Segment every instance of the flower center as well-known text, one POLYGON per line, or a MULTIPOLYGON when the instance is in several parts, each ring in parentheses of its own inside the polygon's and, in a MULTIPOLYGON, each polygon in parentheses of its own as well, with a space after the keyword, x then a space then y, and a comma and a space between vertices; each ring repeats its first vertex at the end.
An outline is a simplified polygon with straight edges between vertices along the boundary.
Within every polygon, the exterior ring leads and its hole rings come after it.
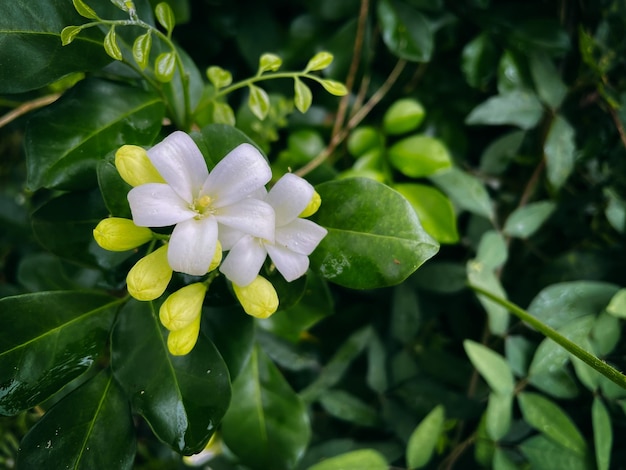
POLYGON ((211 207, 212 200, 210 196, 205 195, 198 198, 194 199, 191 209, 195 211, 198 215, 194 218, 201 219, 206 215, 212 213, 211 207))

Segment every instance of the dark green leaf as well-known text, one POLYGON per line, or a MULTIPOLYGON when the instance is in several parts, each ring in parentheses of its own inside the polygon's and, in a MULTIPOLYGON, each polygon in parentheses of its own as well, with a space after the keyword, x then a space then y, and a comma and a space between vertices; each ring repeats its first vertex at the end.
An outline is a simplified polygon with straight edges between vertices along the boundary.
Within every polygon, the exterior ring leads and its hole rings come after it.
POLYGON ((328 390, 320 397, 319 402, 322 407, 331 415, 339 419, 359 425, 364 426, 376 426, 379 422, 375 409, 368 405, 358 398, 342 390, 328 390))
POLYGON ((325 459, 321 462, 307 468, 307 470, 351 470, 355 469, 370 470, 388 470, 388 464, 383 455, 376 451, 371 449, 360 449, 325 459))
POLYGON ((200 133, 193 133, 192 136, 203 154, 210 170, 234 148, 243 143, 247 143, 255 145, 251 139, 238 129, 232 126, 223 124, 210 124, 202 129, 200 133))
POLYGON ((64 265, 59 258, 49 253, 33 253, 24 257, 19 266, 17 275, 20 283, 32 292, 42 291, 63 290, 72 290, 92 287, 100 278, 101 272, 84 268, 80 268, 72 264, 64 265))
POLYGON ((576 150, 575 139, 575 131, 569 123, 562 116, 556 116, 553 121, 544 144, 544 151, 546 162, 546 169, 548 179, 553 186, 558 189, 563 185, 573 170, 576 150))
POLYGON ((513 125, 525 130, 533 128, 539 123, 543 113, 543 108, 540 102, 535 95, 524 91, 512 91, 508 93, 492 97, 475 107, 467 117, 465 123, 471 125, 513 125))
POLYGON ((450 293, 457 292, 465 288, 467 283, 466 267, 459 263, 444 261, 432 261, 421 268, 411 277, 418 288, 440 293, 450 293))
POLYGON ((520 50, 541 51, 551 55, 562 55, 570 49, 570 37, 560 21, 555 18, 535 18, 518 23, 511 30, 510 40, 517 45, 520 50))
POLYGON ((250 468, 262 470, 268 469, 283 470, 293 469, 308 443, 311 431, 305 406, 286 381, 276 367, 259 348, 255 346, 247 364, 233 384, 233 403, 237 405, 230 407, 222 424, 222 436, 226 445, 244 463, 250 468))
POLYGON ((486 33, 482 33, 465 45, 462 52, 462 58, 461 67, 464 74, 465 78, 469 85, 475 88, 481 88, 487 85, 489 81, 493 76, 496 68, 497 58, 497 49, 493 38, 486 33))
POLYGON ((43 417, 29 432, 22 442, 17 464, 21 468, 51 468, 62 469, 67 468, 88 470, 102 468, 121 470, 133 468, 136 445, 135 431, 128 401, 123 392, 108 370, 100 373, 67 396, 47 412, 43 417))
POLYGON ((547 54, 536 53, 531 55, 529 63, 532 76, 535 84, 535 88, 539 96, 546 105, 553 109, 559 108, 565 97, 568 91, 567 87, 563 82, 559 73, 555 65, 547 54))
POLYGON ((436 448, 439 439, 444 429, 445 411, 443 405, 438 405, 422 420, 412 433, 407 444, 406 459, 410 469, 421 468, 429 462, 436 448))
POLYGON ((68 46, 62 46, 61 32, 66 26, 79 24, 84 21, 69 4, 67 0, 48 0, 44 2, 34 2, 27 0, 13 0, 4 4, 0 18, 0 61, 3 70, 0 76, 0 93, 19 93, 42 87, 72 72, 96 70, 112 61, 104 52, 102 46, 104 35, 96 28, 91 28, 81 34, 68 46))
POLYGON ((475 177, 455 167, 451 167, 448 171, 438 173, 430 176, 430 178, 443 192, 447 194, 458 207, 489 219, 493 219, 493 209, 491 200, 487 191, 482 182, 475 177))
POLYGON ((127 195, 132 187, 122 179, 111 158, 107 158, 99 161, 97 167, 97 172, 98 184, 107 209, 110 215, 118 217, 128 218, 132 218, 130 208, 127 197, 127 195))
POLYGON ((42 187, 69 190, 89 188, 95 185, 95 166, 109 152, 125 144, 150 145, 160 129, 163 116, 163 104, 156 95, 131 87, 100 80, 85 80, 77 85, 56 102, 35 114, 30 120, 26 129, 25 147, 29 189, 34 190, 42 187))
POLYGON ((611 425, 611 418, 609 412, 600 397, 595 396, 592 407, 592 421, 594 438, 596 462, 598 470, 607 470, 610 468, 611 456, 611 452, 613 441, 613 433, 611 425))
POLYGON ((327 228, 329 232, 311 256, 312 265, 328 280, 344 286, 363 289, 393 285, 402 281, 438 251, 438 244, 423 230, 413 208, 402 196, 385 185, 363 178, 352 178, 322 184, 316 188, 322 199, 322 204, 319 210, 313 217, 317 223, 327 228))
POLYGON ((480 170, 487 173, 494 174, 499 174, 506 170, 509 165, 517 155, 526 134, 524 131, 513 131, 495 140, 486 148, 481 157, 480 162, 480 170))
POLYGON ((377 334, 373 333, 367 352, 368 356, 368 363, 366 381, 370 389, 382 394, 388 389, 387 369, 387 354, 384 346, 381 340, 377 334))
POLYGON ((551 201, 539 201, 521 207, 512 212, 506 220, 503 230, 505 234, 514 237, 523 238, 527 238, 533 235, 550 216, 556 208, 556 204, 551 201))
POLYGON ((417 10, 397 0, 381 0, 378 5, 378 17, 382 30, 383 41, 392 53, 403 59, 419 62, 429 62, 434 48, 433 34, 426 18, 417 10))
POLYGON ((391 336, 403 344, 411 344, 415 339, 418 332, 421 321, 421 316, 417 294, 412 286, 408 283, 402 283, 393 288, 391 302, 391 336))
POLYGON ((519 447, 522 453, 526 458, 530 464, 530 468, 538 470, 588 470, 593 467, 587 455, 581 455, 570 450, 559 444, 553 440, 542 435, 538 435, 525 440, 519 447))
POLYGON ((45 292, 9 297, 0 300, 0 343, 2 347, 0 354, 0 414, 11 415, 39 404, 89 368, 102 350, 108 337, 119 301, 107 295, 74 291, 61 292, 45 292))
POLYGON ((112 368, 115 376, 130 399, 134 409, 146 419, 156 436, 178 453, 193 454, 202 450, 224 416, 230 400, 230 388, 228 371, 219 353, 211 341, 201 333, 195 346, 189 354, 182 356, 173 356, 168 353, 165 339, 166 331, 161 325, 151 301, 143 303, 131 300, 121 312, 112 334, 112 368))

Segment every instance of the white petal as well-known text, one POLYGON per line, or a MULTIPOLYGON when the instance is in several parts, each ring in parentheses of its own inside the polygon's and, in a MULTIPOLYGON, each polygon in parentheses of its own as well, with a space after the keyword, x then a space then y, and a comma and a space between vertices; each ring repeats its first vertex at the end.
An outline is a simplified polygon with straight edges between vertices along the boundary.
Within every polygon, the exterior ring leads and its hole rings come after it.
POLYGON ((327 233, 326 229, 309 220, 300 218, 295 218, 297 219, 284 226, 276 228, 275 237, 275 245, 284 246, 290 250, 305 255, 310 255, 327 233))
POLYGON ((218 238, 222 246, 222 251, 227 251, 231 249, 242 237, 248 235, 243 232, 239 230, 218 223, 218 238))
POLYGON ((223 207, 216 211, 214 215, 221 224, 225 225, 256 237, 271 241, 274 241, 275 224, 274 211, 270 205, 260 200, 248 198, 231 205, 223 207))
POLYGON ((208 175, 207 165, 202 154, 193 140, 189 135, 181 131, 176 131, 147 151, 149 158, 160 174, 179 196, 189 203, 198 195, 208 175))
POLYGON ((158 183, 148 183, 134 188, 130 190, 127 196, 130 205, 133 221, 137 226, 152 227, 162 227, 176 224, 193 217, 197 214, 189 208, 187 203, 177 195, 169 185, 158 183))
POLYGON ((199 220, 191 219, 177 224, 172 233, 168 247, 168 262, 173 270, 187 274, 200 276, 207 273, 215 252, 217 240, 217 221, 212 217, 207 217, 199 220))
POLYGON ((290 251, 289 249, 275 245, 266 244, 266 249, 272 261, 278 270, 288 282, 290 282, 304 275, 308 269, 309 265, 309 260, 308 256, 290 251))
POLYGON ((314 192, 313 186, 304 179, 294 174, 287 173, 277 181, 270 191, 265 200, 274 208, 276 215, 276 226, 278 227, 287 224, 299 216, 304 210, 312 199, 314 192))
POLYGON ((208 195, 214 201, 212 205, 217 208, 225 206, 241 200, 264 186, 271 178, 271 170, 267 162, 258 150, 250 144, 241 144, 225 156, 212 170, 202 189, 202 195, 208 195))
POLYGON ((243 237, 232 248, 220 266, 220 271, 233 283, 240 286, 246 286, 252 282, 257 276, 267 256, 267 252, 260 240, 248 235, 243 237))

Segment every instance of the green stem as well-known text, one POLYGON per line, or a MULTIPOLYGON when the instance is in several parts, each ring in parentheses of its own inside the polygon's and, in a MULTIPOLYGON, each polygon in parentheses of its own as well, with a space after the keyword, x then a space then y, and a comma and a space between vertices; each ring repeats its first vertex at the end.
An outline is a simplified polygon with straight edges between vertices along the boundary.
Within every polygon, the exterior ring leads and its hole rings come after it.
POLYGON ((262 75, 256 75, 221 89, 213 95, 213 98, 218 98, 226 95, 234 91, 245 87, 253 83, 265 80, 280 78, 307 78, 321 83, 323 79, 313 74, 311 74, 301 71, 297 72, 282 72, 270 73, 262 75))
POLYGON ((470 283, 469 287, 477 293, 483 295, 493 301, 505 308, 521 320, 558 344, 569 352, 612 381, 626 390, 626 376, 620 372, 559 333, 554 329, 518 306, 480 287, 470 283))

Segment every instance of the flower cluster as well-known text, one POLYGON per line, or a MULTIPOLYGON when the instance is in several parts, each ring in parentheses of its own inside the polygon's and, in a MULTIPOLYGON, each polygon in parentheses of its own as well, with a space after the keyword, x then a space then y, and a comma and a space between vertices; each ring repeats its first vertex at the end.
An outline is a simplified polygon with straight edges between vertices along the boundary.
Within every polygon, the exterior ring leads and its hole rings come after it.
POLYGON ((116 152, 115 164, 122 178, 133 187, 127 194, 133 220, 110 217, 101 221, 94 230, 94 238, 101 247, 115 251, 126 251, 152 241, 150 253, 136 263, 129 272, 127 278, 128 291, 134 298, 144 301, 157 299, 164 293, 175 271, 195 276, 210 274, 205 280, 188 285, 167 297, 160 309, 159 316, 162 323, 169 331, 168 348, 173 355, 186 354, 194 347, 199 333, 201 309, 208 286, 217 273, 216 268, 231 281, 235 295, 247 313, 258 318, 267 318, 278 309, 278 296, 271 283, 259 274, 267 256, 287 281, 292 281, 305 274, 309 266, 308 257, 327 233, 326 229, 305 218, 316 211, 321 202, 319 196, 307 181, 293 174, 285 174, 268 192, 265 186, 273 177, 268 163, 256 148, 249 144, 241 144, 230 152, 209 172, 204 157, 191 137, 178 130, 147 151, 139 146, 125 145, 116 152), (174 228, 169 236, 156 235, 150 228, 170 227, 174 228), (164 244, 152 251, 159 238, 164 244))

